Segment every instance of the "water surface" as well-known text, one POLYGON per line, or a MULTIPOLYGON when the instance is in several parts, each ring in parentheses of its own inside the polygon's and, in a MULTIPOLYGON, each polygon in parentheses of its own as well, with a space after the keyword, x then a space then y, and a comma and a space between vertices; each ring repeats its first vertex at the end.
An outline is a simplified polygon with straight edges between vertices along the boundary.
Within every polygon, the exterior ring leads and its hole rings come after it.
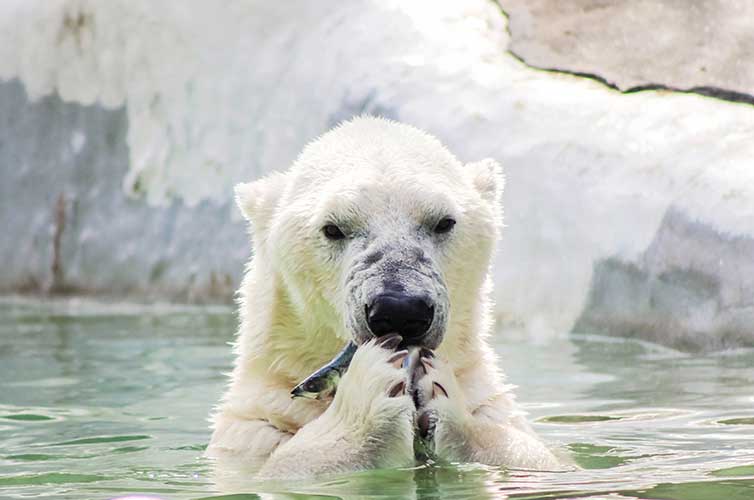
POLYGON ((534 473, 468 465, 367 472, 309 482, 261 485, 236 477, 234 494, 217 490, 209 463, 200 456, 210 437, 206 417, 222 392, 232 359, 230 347, 236 321, 232 309, 109 305, 75 301, 38 302, 7 300, 0 302, 0 498, 47 498, 104 499, 127 495, 146 495, 166 499, 222 498, 236 500, 258 497, 301 498, 306 496, 378 498, 502 498, 533 499, 578 498, 642 498, 695 500, 754 499, 754 350, 708 354, 684 354, 646 343, 595 336, 568 335, 534 341, 515 331, 500 332, 494 342, 510 382, 519 386, 517 393, 539 433, 551 443, 569 450, 583 470, 566 473, 534 473))

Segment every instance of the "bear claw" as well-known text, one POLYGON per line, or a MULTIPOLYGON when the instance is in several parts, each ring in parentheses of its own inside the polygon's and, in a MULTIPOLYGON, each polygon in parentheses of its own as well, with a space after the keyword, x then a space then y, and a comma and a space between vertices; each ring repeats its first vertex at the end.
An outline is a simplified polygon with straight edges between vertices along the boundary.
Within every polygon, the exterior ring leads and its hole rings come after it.
POLYGON ((433 391, 432 398, 436 398, 441 392, 447 399, 449 396, 447 391, 440 383, 436 382, 433 382, 433 391))
POLYGON ((420 360, 421 363, 426 374, 427 373, 428 373, 430 369, 434 369, 434 364, 430 359, 422 357, 420 360))
POLYGON ((390 397, 396 397, 405 394, 405 383, 404 381, 400 381, 389 390, 388 395, 390 397))
POLYGON ((384 349, 391 350, 395 349, 403 341, 402 337, 398 334, 394 333, 377 338, 376 344, 384 349))
POLYGON ((408 356, 408 350, 402 350, 394 353, 388 359, 388 363, 392 364, 396 368, 402 368, 405 361, 408 356))

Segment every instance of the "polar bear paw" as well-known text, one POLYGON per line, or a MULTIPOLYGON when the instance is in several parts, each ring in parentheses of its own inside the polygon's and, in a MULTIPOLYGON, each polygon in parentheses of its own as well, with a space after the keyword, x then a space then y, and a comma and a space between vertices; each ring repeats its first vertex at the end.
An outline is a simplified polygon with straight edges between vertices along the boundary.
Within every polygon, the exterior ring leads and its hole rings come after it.
POLYGON ((466 423, 470 417, 454 373, 448 364, 435 356, 433 352, 423 348, 418 354, 417 362, 411 371, 409 391, 417 409, 415 416, 415 451, 417 460, 434 461, 440 458, 452 458, 457 450, 447 450, 448 446, 454 448, 464 443, 466 423))
POLYGON ((401 335, 393 334, 374 339, 360 346, 354 355, 348 370, 339 384, 333 404, 353 406, 364 410, 364 414, 368 414, 375 401, 401 397, 406 395, 407 377, 408 373, 404 361, 408 355, 408 350, 395 351, 402 341, 401 335))
POLYGON ((339 427, 346 440, 365 444, 375 456, 382 457, 377 466, 404 466, 413 464, 413 432, 416 408, 408 391, 408 371, 405 366, 408 350, 396 350, 403 339, 397 334, 376 338, 358 347, 347 371, 340 382, 332 403, 326 412, 328 420, 339 427))

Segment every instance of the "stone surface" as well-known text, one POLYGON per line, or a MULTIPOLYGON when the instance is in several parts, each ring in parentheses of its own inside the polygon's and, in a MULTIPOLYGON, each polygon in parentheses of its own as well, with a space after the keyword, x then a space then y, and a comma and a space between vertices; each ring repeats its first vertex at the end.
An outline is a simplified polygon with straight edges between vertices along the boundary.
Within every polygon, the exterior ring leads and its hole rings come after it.
POLYGON ((589 296, 585 308, 573 328, 575 332, 608 334, 658 341, 683 350, 712 350, 740 346, 754 346, 754 259, 754 238, 723 233, 700 221, 692 219, 671 207, 666 214, 652 243, 638 259, 629 262, 614 258, 603 259, 596 263, 589 296))
MULTIPOLYGON (((698 254, 712 256, 749 251, 731 242, 754 236, 754 112, 751 107, 692 95, 652 91, 624 95, 589 79, 532 69, 509 54, 505 18, 497 5, 486 0, 346 3, 202 2, 187 11, 183 2, 17 0, 0 7, 0 101, 0 259, 0 288, 5 291, 63 289, 123 295, 230 300, 249 250, 244 227, 231 202, 233 185, 288 166, 306 142, 354 113, 377 113, 419 126, 438 136, 465 162, 492 156, 506 167, 506 227, 495 267, 497 311, 502 324, 519 325, 544 338, 572 328, 593 295, 593 271, 599 262, 625 263, 649 273, 640 260, 660 232, 669 209, 731 239, 711 240, 699 231, 698 254)), ((637 310, 636 296, 624 293, 613 300, 623 312, 637 310)), ((720 271, 703 268, 722 284, 729 281, 720 271)), ((754 283, 754 272, 741 271, 742 282, 754 283)), ((667 342, 664 329, 653 329, 656 341, 667 342)))
POLYGON ((244 224, 229 217, 230 198, 223 203, 207 202, 190 207, 178 199, 165 206, 151 206, 127 196, 123 189, 123 180, 129 168, 129 152, 125 140, 128 124, 124 110, 62 102, 58 96, 49 96, 30 104, 19 81, 0 83, 0 224, 3 232, 0 243, 3 265, 0 274, 0 292, 62 292, 135 297, 143 300, 155 297, 191 301, 228 301, 249 251, 244 224))
POLYGON ((624 91, 658 86, 716 95, 729 99, 754 102, 754 62, 750 56, 754 51, 754 3, 743 0, 638 0, 629 2, 614 0, 573 0, 565 2, 550 0, 497 0, 509 17, 509 28, 512 35, 510 50, 530 65, 539 68, 593 75, 624 91))

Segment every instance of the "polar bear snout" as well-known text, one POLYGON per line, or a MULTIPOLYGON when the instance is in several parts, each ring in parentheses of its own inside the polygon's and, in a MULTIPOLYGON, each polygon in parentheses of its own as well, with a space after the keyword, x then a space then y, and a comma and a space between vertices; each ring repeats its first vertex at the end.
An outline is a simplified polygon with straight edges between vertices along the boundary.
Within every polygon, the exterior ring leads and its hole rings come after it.
POLYGON ((417 241, 412 244, 406 241, 411 234, 390 234, 387 242, 373 244, 364 249, 354 260, 354 264, 345 281, 344 288, 347 292, 346 299, 346 326, 359 344, 374 338, 393 333, 402 335, 404 346, 416 345, 433 349, 440 345, 446 332, 449 308, 449 296, 443 275, 431 247, 421 248, 421 242, 417 241), (372 257, 378 251, 381 257, 378 261, 372 257), (394 242, 399 238, 405 240, 398 244, 394 242))
POLYGON ((401 335, 406 343, 410 345, 419 345, 429 329, 434 317, 434 305, 427 295, 418 295, 396 292, 387 292, 376 296, 366 307, 367 322, 370 330, 377 337, 392 333, 397 333, 401 335))

